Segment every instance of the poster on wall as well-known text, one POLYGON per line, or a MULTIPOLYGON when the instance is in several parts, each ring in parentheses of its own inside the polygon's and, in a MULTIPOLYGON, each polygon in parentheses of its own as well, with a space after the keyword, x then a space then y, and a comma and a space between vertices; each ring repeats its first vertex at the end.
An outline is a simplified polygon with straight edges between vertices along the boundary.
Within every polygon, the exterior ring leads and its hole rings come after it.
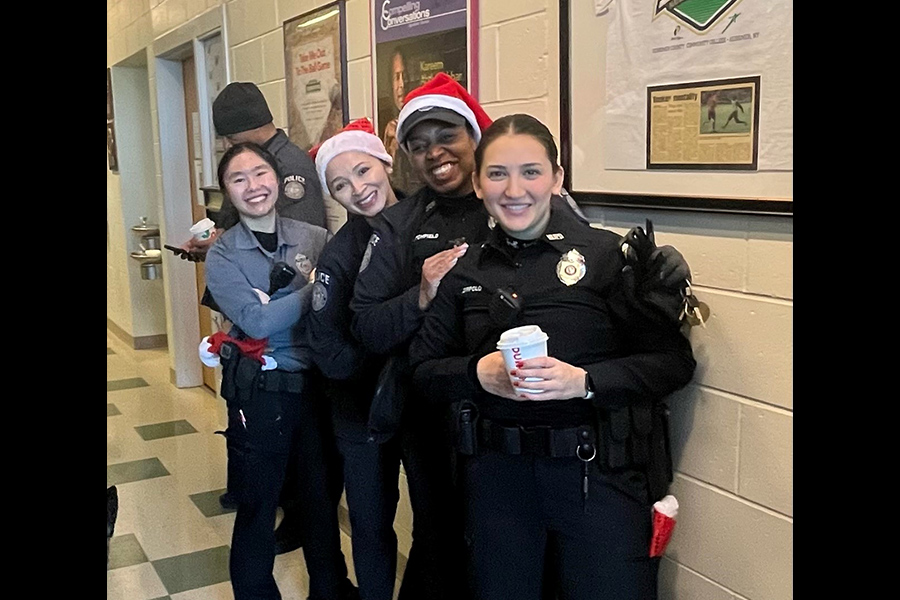
POLYGON ((111 76, 111 69, 107 68, 107 144, 108 166, 110 171, 114 172, 118 172, 118 165, 114 123, 114 115, 111 76))
POLYGON ((647 169, 698 169, 757 170, 758 146, 758 111, 760 103, 760 77, 746 78, 649 87, 647 93, 647 169))
POLYGON ((284 22, 285 65, 288 112, 289 138, 302 149, 307 150, 320 143, 341 129, 347 122, 348 105, 345 74, 346 66, 346 44, 344 30, 345 1, 341 0, 284 22))
MULTIPOLYGON (((704 164, 747 169, 752 139, 753 169, 769 171, 793 171, 792 89, 793 7, 791 0, 756 0, 748 3, 735 0, 615 0, 602 18, 610 19, 606 47, 606 125, 603 142, 608 169, 635 170, 658 167, 662 163, 699 166, 704 164), (707 82, 755 78, 755 83, 741 84, 735 89, 716 94, 715 84, 686 84, 680 95, 705 92, 705 98, 696 98, 702 114, 723 114, 722 125, 728 132, 711 131, 712 121, 700 125, 693 142, 688 142, 685 152, 713 152, 712 147, 726 155, 732 149, 741 157, 708 160, 696 157, 671 161, 659 155, 651 156, 654 147, 647 142, 653 136, 658 144, 675 132, 669 128, 678 109, 693 110, 685 103, 660 102, 654 117, 648 95, 677 82, 707 82), (720 138, 721 143, 712 142, 715 135, 741 135, 746 141, 734 143, 735 138, 720 138), (746 113, 747 94, 756 94, 751 102, 752 113, 746 113), (735 119, 746 117, 753 118, 746 128, 735 119), (759 97, 759 81, 765 84, 765 96, 759 97)), ((687 128, 678 134, 687 135, 687 128)))
POLYGON ((396 138, 396 123, 405 95, 441 72, 447 73, 477 98, 477 75, 474 71, 472 58, 477 49, 472 48, 477 37, 470 34, 477 29, 477 3, 472 0, 372 0, 374 36, 373 62, 374 68, 376 129, 394 160, 392 179, 394 186, 407 193, 415 191, 421 184, 413 175, 406 154, 398 149, 396 138))

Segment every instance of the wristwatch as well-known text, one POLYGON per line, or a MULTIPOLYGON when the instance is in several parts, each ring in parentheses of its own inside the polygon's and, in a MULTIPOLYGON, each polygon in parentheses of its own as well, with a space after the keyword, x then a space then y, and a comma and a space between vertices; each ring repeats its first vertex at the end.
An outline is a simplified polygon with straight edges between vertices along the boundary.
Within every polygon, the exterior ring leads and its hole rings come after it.
POLYGON ((591 400, 595 397, 595 393, 590 376, 589 372, 585 371, 585 394, 583 398, 587 400, 591 400))

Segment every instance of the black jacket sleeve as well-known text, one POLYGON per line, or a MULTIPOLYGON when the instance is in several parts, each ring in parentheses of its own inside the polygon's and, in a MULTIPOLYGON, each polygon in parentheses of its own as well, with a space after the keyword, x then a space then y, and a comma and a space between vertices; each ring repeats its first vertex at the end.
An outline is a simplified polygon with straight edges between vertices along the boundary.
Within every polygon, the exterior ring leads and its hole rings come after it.
POLYGON ((357 277, 351 307, 353 312, 352 333, 369 351, 379 354, 387 354, 400 348, 409 341, 421 325, 424 313, 418 306, 419 286, 406 287, 407 269, 411 268, 405 259, 405 248, 389 227, 385 226, 375 230, 369 242, 368 261, 364 258, 362 268, 357 277))
POLYGON ((461 311, 454 292, 458 287, 451 271, 439 287, 437 294, 424 319, 422 326, 411 342, 409 353, 414 385, 422 395, 434 402, 450 402, 473 398, 483 390, 477 378, 476 367, 479 356, 467 354, 464 336, 464 326, 461 311))
POLYGON ((317 266, 317 274, 313 290, 312 309, 309 313, 307 328, 313 359, 326 378, 341 380, 352 379, 360 373, 368 353, 350 332, 351 314, 349 303, 352 296, 355 270, 358 266, 358 261, 353 260, 352 248, 342 243, 345 238, 336 237, 325 248, 317 266))
POLYGON ((658 401, 689 383, 693 376, 696 363, 689 340, 676 322, 656 320, 638 309, 625 296, 624 289, 621 285, 610 299, 610 308, 624 350, 620 357, 612 358, 596 363, 581 366, 590 374, 595 390, 595 405, 608 407, 650 400, 658 401))

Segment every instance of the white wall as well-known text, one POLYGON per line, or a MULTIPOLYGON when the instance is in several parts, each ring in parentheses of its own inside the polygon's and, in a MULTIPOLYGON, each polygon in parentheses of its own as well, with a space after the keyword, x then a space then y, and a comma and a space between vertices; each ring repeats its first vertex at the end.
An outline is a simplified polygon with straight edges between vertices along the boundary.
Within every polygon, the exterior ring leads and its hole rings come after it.
POLYGON ((146 67, 113 67, 112 72, 115 125, 119 174, 108 173, 108 216, 110 223, 110 246, 107 259, 108 283, 108 318, 133 339, 164 335, 166 331, 166 316, 162 280, 142 280, 139 262, 130 257, 130 252, 139 250, 140 237, 130 228, 141 223, 141 217, 146 217, 148 224, 158 224, 158 205, 155 184, 155 161, 152 135, 148 77, 146 67))
MULTIPOLYGON (((591 220, 621 232, 652 217, 659 243, 676 245, 692 266, 696 294, 712 308, 707 329, 693 328, 691 336, 699 366, 693 384, 670 399, 676 475, 672 490, 681 502, 681 516, 660 573, 661 600, 785 600, 793 597, 792 429, 793 425, 793 218, 666 211, 646 211, 587 207, 591 220)), ((480 99, 492 118, 513 112, 529 112, 559 132, 558 8, 555 0, 480 0, 479 58, 480 99)), ((226 3, 233 80, 250 80, 259 84, 271 106, 276 125, 287 128, 281 23, 328 2, 312 0, 233 0, 226 3)), ((192 0, 107 0, 108 34, 107 65, 111 65, 220 2, 192 0)), ((347 0, 348 74, 350 117, 373 116, 368 0, 347 0)), ((405 489, 397 519, 401 551, 409 550, 411 517, 405 489)), ((108 184, 108 205, 115 204, 115 186, 108 184)))

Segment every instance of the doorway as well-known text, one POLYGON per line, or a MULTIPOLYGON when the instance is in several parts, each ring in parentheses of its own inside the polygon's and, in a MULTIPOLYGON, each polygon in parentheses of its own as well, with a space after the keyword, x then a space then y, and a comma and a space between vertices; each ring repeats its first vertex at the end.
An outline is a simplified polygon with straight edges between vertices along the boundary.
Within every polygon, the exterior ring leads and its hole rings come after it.
MULTIPOLYGON (((189 166, 191 211, 193 222, 199 221, 207 216, 206 208, 199 190, 203 185, 203 139, 195 60, 193 55, 182 61, 182 72, 184 83, 184 99, 186 116, 188 160, 189 166)), ((195 267, 195 274, 197 285, 197 304, 199 315, 200 339, 214 334, 212 310, 199 303, 206 288, 204 262, 196 262, 195 267)), ((216 394, 217 389, 216 370, 203 364, 202 369, 203 385, 216 394)))

